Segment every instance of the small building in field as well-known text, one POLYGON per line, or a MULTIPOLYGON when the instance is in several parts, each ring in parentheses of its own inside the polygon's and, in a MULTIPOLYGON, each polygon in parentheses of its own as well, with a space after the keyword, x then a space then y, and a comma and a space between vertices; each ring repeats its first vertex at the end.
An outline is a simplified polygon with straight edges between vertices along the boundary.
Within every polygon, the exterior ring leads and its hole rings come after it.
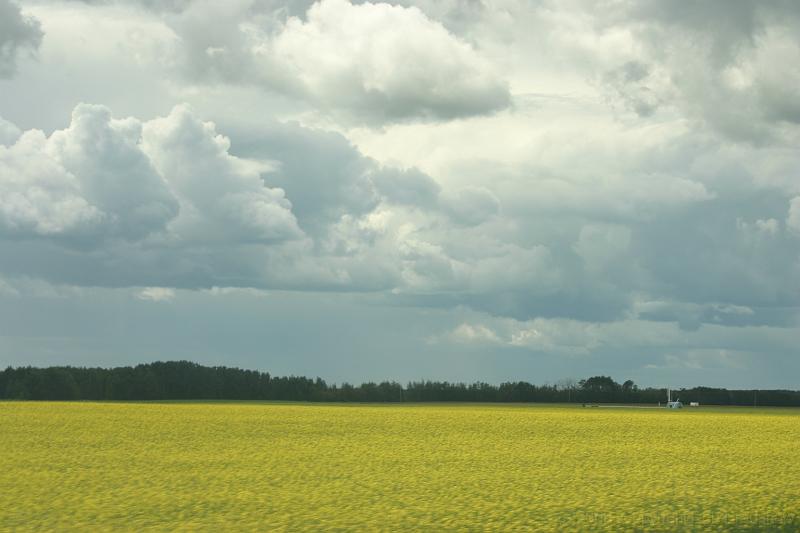
POLYGON ((668 388, 667 391, 667 397, 668 395, 666 407, 669 409, 679 409, 683 407, 683 405, 678 398, 676 401, 672 401, 671 398, 671 389, 668 388))

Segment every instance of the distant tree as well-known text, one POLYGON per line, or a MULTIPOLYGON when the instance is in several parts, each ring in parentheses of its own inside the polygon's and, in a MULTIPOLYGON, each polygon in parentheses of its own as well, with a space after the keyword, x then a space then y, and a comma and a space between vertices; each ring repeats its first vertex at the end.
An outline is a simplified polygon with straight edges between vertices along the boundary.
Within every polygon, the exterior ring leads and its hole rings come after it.
POLYGON ((587 393, 589 401, 611 402, 617 400, 617 392, 621 389, 620 385, 608 376, 595 376, 585 380, 581 380, 580 385, 584 392, 587 393))
MULTIPOLYGON (((16 375, 9 378, 7 381, 3 395, 4 398, 18 400, 26 400, 31 399, 31 394, 27 385, 27 380, 20 376, 16 375)), ((4 372, 11 374, 14 370, 9 369, 4 372)), ((21 374, 21 372, 16 372, 16 374, 21 374)))
MULTIPOLYGON (((55 367, 44 368, 10 367, 0 371, 0 398, 28 400, 118 400, 202 399, 400 402, 433 401, 532 402, 595 401, 599 402, 656 403, 663 400, 665 390, 654 388, 641 389, 630 379, 620 385, 608 376, 596 376, 577 382, 571 379, 561 380, 554 385, 539 386, 523 381, 507 382, 496 385, 480 382, 470 384, 441 381, 410 382, 404 387, 398 383, 390 381, 364 383, 357 386, 346 383, 339 385, 329 384, 319 377, 313 380, 302 376, 274 377, 265 372, 226 367, 209 367, 186 361, 170 361, 107 369, 101 368, 55 367)), ((758 405, 800 406, 800 391, 778 390, 738 390, 699 387, 678 391, 682 400, 719 405, 753 405, 757 394, 758 405)))

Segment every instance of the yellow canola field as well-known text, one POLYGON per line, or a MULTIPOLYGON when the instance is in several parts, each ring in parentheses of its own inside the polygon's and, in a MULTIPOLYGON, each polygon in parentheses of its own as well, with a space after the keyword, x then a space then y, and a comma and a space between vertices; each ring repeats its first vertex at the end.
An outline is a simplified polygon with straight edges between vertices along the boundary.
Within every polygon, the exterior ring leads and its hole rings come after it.
POLYGON ((0 403, 0 531, 55 530, 374 530, 667 531, 800 530, 800 414, 797 410, 711 409, 672 411, 654 409, 562 407, 510 405, 319 405, 260 403, 0 403))

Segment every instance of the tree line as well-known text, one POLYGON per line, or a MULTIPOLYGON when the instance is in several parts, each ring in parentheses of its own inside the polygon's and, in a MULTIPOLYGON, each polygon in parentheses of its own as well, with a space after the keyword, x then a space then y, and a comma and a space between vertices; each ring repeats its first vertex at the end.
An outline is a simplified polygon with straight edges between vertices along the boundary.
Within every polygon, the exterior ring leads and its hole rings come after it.
MULTIPOLYGON (((326 402, 544 402, 657 404, 666 401, 666 388, 640 388, 630 379, 621 384, 606 376, 595 376, 581 381, 565 380, 553 385, 535 385, 524 381, 506 382, 497 385, 481 382, 467 384, 442 381, 417 381, 402 385, 394 381, 368 382, 357 385, 328 383, 324 380, 299 376, 277 377, 264 372, 219 366, 209 367, 186 361, 168 361, 113 368, 91 368, 66 366, 42 368, 28 367, 9 367, 0 373, 0 398, 20 400, 101 400, 122 401, 164 400, 272 400, 326 402)), ((722 388, 698 387, 673 390, 673 399, 702 404, 752 406, 800 406, 800 391, 782 390, 730 390, 722 388)))

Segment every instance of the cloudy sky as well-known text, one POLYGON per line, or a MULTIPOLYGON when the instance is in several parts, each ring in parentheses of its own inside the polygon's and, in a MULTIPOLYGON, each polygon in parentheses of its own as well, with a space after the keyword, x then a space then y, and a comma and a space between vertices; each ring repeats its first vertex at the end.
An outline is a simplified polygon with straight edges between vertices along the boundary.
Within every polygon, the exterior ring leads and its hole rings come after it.
POLYGON ((86 0, 0 0, 0 365, 121 365, 161 359, 183 359, 351 381, 370 379, 526 380, 539 383, 604 374, 650 386, 800 387, 800 5, 794 0, 639 0, 402 0, 389 4, 334 0, 86 0))

